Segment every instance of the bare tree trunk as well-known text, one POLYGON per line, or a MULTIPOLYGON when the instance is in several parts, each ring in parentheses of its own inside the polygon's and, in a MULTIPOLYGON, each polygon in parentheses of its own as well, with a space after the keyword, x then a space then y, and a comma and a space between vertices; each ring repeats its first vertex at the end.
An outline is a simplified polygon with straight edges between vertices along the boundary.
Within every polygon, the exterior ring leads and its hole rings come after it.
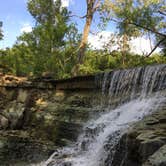
POLYGON ((123 67, 125 67, 126 59, 126 55, 128 48, 128 39, 127 34, 124 34, 122 38, 123 42, 122 40, 123 43, 122 48, 122 61, 123 67))
POLYGON ((78 64, 82 64, 83 62, 83 60, 87 44, 88 40, 88 36, 90 31, 90 28, 92 21, 93 16, 91 15, 89 16, 87 16, 86 20, 86 24, 85 24, 83 33, 82 38, 79 49, 78 54, 78 64))
POLYGON ((148 31, 148 35, 150 46, 151 51, 153 49, 151 37, 149 32, 148 31))
POLYGON ((85 24, 83 33, 80 45, 78 51, 78 58, 77 63, 74 67, 72 73, 75 77, 78 73, 80 64, 83 64, 83 62, 85 54, 87 44, 88 40, 88 36, 90 31, 90 27, 92 23, 93 17, 93 16, 95 12, 99 6, 100 2, 100 0, 86 0, 87 4, 86 20, 86 23, 85 24))

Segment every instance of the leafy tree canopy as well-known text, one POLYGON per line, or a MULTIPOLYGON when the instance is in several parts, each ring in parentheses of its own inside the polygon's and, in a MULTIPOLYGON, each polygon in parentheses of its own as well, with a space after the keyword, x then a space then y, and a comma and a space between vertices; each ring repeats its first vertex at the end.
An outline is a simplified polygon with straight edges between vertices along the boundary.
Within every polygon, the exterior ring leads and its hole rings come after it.
MULTIPOLYGON (((61 0, 28 0, 27 5, 27 9, 33 17, 36 23, 31 32, 25 33, 18 37, 16 42, 12 48, 8 48, 5 50, 0 50, 0 68, 3 68, 5 72, 9 72, 19 76, 24 76, 37 77, 47 73, 57 79, 62 78, 71 77, 73 68, 79 66, 78 74, 90 74, 107 70, 119 68, 124 68, 159 63, 166 63, 166 52, 166 34, 165 36, 166 23, 165 25, 166 17, 165 9, 166 10, 165 0, 100 0, 86 1, 87 7, 86 15, 81 18, 85 18, 85 26, 82 34, 79 33, 76 24, 72 21, 71 12, 64 7, 62 7, 61 0), (116 23, 118 30, 118 34, 112 36, 110 42, 105 45, 106 49, 100 50, 94 50, 88 46, 88 36, 90 32, 91 25, 95 16, 96 10, 99 14, 100 20, 100 27, 104 27, 109 21, 113 21, 116 23), (128 41, 132 38, 147 34, 147 32, 152 35, 153 39, 155 39, 156 45, 152 50, 150 54, 158 47, 160 47, 164 50, 162 54, 154 55, 147 57, 129 53, 130 46, 128 41), (115 41, 118 41, 118 46, 119 50, 111 51, 108 49, 110 45, 115 45, 115 41)), ((0 27, 0 40, 3 36, 2 31, 0 27)))

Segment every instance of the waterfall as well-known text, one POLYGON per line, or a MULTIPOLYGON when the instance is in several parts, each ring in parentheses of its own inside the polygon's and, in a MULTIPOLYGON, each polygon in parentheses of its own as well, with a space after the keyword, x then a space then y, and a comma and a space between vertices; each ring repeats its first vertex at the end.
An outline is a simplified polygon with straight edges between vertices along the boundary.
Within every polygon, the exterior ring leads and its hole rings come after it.
POLYGON ((132 69, 120 70, 100 74, 100 80, 103 81, 98 81, 102 90, 101 94, 105 100, 108 100, 107 104, 104 108, 105 112, 95 119, 91 119, 85 124, 83 132, 79 137, 77 142, 70 146, 58 149, 53 153, 47 161, 41 164, 43 166, 111 166, 112 159, 116 150, 115 148, 121 136, 136 122, 142 119, 146 116, 156 111, 158 107, 162 105, 162 103, 166 101, 166 95, 164 94, 166 86, 166 65, 165 64, 161 65, 157 65, 137 68, 132 69), (113 108, 111 106, 116 97, 120 103, 120 104, 113 108), (105 162, 108 157, 108 151, 109 153, 109 164, 106 165, 105 162))
POLYGON ((103 77, 102 86, 101 84, 102 90, 102 95, 107 95, 107 98, 109 98, 108 102, 111 106, 112 102, 116 99, 119 99, 118 104, 131 100, 138 97, 146 97, 152 94, 152 92, 158 91, 164 89, 166 86, 166 76, 165 78, 166 72, 166 66, 164 63, 163 65, 159 65, 143 67, 137 67, 139 68, 121 70, 113 71, 108 73, 104 73, 103 77))

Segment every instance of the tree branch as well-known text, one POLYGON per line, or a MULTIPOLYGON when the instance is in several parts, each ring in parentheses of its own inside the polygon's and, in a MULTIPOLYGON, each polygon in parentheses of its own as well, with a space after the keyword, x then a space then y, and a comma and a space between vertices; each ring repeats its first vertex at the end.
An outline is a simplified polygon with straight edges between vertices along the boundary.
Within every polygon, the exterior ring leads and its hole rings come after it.
MULTIPOLYGON (((159 32, 154 29, 149 28, 139 24, 135 22, 129 22, 129 24, 134 25, 141 28, 156 34, 160 36, 162 36, 166 38, 166 34, 162 33, 159 32)), ((119 21, 112 18, 111 21, 112 21, 116 23, 121 23, 123 22, 119 22, 119 21)))
POLYGON ((93 12, 95 12, 100 6, 101 1, 99 0, 98 0, 93 8, 93 12))
POLYGON ((80 16, 73 14, 74 15, 69 15, 69 17, 77 17, 81 19, 87 18, 85 17, 88 15, 80 16))
POLYGON ((159 32, 153 29, 151 29, 142 25, 138 24, 134 22, 130 22, 129 24, 131 24, 146 30, 156 34, 162 36, 166 38, 166 34, 162 33, 159 32))
POLYGON ((157 49, 157 48, 160 44, 166 40, 165 36, 164 38, 159 41, 148 55, 145 56, 148 57, 157 49))
POLYGON ((90 33, 93 35, 98 35, 99 33, 99 31, 95 32, 91 30, 90 29, 90 33))
POLYGON ((157 12, 160 13, 162 15, 166 16, 166 13, 160 10, 157 12))

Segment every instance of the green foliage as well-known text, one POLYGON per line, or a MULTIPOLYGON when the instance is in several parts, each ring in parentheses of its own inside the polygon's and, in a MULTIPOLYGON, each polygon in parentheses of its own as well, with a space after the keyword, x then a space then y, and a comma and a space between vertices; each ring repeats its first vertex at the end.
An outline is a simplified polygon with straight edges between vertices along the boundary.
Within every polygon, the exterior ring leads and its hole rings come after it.
POLYGON ((9 48, 0 52, 0 64, 1 66, 5 66, 6 70, 7 68, 9 72, 19 76, 28 75, 26 74, 32 72, 32 65, 33 61, 30 59, 32 59, 32 55, 30 53, 29 49, 23 44, 20 45, 14 45, 13 48, 9 49, 9 48))
POLYGON ((30 32, 29 34, 25 34, 20 37, 24 37, 24 42, 20 41, 11 48, 4 51, 1 51, 0 56, 0 64, 5 64, 6 67, 10 69, 10 72, 18 76, 40 76, 45 72, 49 73, 54 77, 58 79, 59 78, 65 78, 71 76, 71 70, 75 63, 77 58, 76 54, 76 50, 78 47, 78 43, 80 42, 72 41, 77 39, 72 39, 72 36, 76 36, 78 34, 67 34, 70 36, 66 36, 66 42, 65 46, 60 49, 53 50, 53 51, 50 56, 44 52, 39 54, 38 49, 34 43, 34 41, 29 38, 33 36, 30 32), (25 37, 26 39, 27 42, 25 42, 25 37))
MULTIPOLYGON (((21 76, 39 76, 40 69, 43 72, 53 72, 54 78, 66 78, 71 77, 71 70, 74 64, 76 63, 77 57, 75 53, 77 49, 72 47, 67 46, 60 52, 55 52, 51 57, 47 59, 43 57, 45 59, 40 59, 36 62, 33 55, 29 49, 24 43, 20 45, 15 45, 12 49, 8 49, 5 51, 0 50, 0 68, 3 68, 5 72, 9 72, 21 76), (42 70, 41 68, 41 63, 45 60, 42 70)), ((125 66, 121 63, 124 55, 120 52, 116 51, 109 53, 104 51, 100 51, 88 50, 86 53, 85 60, 84 64, 81 65, 79 74, 83 75, 88 74, 92 74, 108 70, 123 68, 129 68, 147 65, 154 64, 159 64, 166 63, 166 56, 159 54, 155 54, 152 56, 148 57, 127 53, 125 57, 126 57, 125 62, 125 66)))
POLYGON ((29 47, 34 55, 34 59, 35 63, 34 68, 34 75, 40 75, 45 71, 53 73, 57 73, 57 69, 59 69, 56 62, 60 61, 59 56, 56 54, 60 54, 61 50, 65 43, 65 36, 67 32, 68 32, 70 28, 68 27, 67 23, 69 19, 69 13, 66 8, 62 8, 61 5, 61 1, 59 0, 56 1, 52 0, 45 1, 43 0, 29 0, 28 3, 28 9, 32 16, 35 18, 37 25, 33 30, 31 34, 27 34, 19 39, 22 42, 26 42, 29 47), (51 67, 53 62, 56 67, 51 67), (50 65, 48 64, 51 63, 50 65))
MULTIPOLYGON (((104 18, 107 13, 107 18, 106 21, 111 21, 109 20, 116 22, 118 30, 119 30, 119 34, 123 35, 127 35, 127 37, 125 41, 130 40, 130 37, 135 37, 146 34, 147 31, 153 34, 155 36, 152 38, 156 38, 156 41, 159 37, 162 38, 166 38, 165 31, 166 24, 165 19, 166 21, 166 15, 165 11, 166 7, 166 1, 164 0, 113 0, 105 0, 105 2, 103 6, 103 13, 105 13, 104 18)), ((160 46, 163 47, 162 43, 160 46)))
POLYGON ((124 31, 129 35, 134 36, 132 35, 136 36, 139 35, 139 31, 142 30, 148 30, 146 29, 142 29, 141 27, 149 28, 149 29, 162 32, 164 30, 165 26, 165 13, 166 4, 165 0, 115 0, 117 1, 111 0, 106 0, 103 7, 103 10, 107 12, 107 16, 110 19, 116 20, 120 33, 124 33, 124 31), (133 24, 131 23, 137 23, 135 24, 140 25, 140 27, 133 24), (163 13, 164 13, 164 14, 160 14, 163 13))
POLYGON ((30 33, 25 33, 18 37, 16 44, 12 48, 5 51, 0 56, 1 63, 5 65, 10 68, 12 73, 19 76, 25 75, 28 76, 33 76, 37 77, 42 75, 44 73, 50 73, 53 77, 57 78, 63 78, 71 76, 71 70, 76 62, 76 49, 78 48, 78 44, 80 40, 80 36, 76 27, 74 24, 69 24, 69 16, 70 12, 68 12, 66 8, 61 7, 61 1, 59 0, 56 1, 52 0, 44 1, 46 0, 28 0, 28 9, 31 14, 34 18, 36 22, 36 25, 30 33))
POLYGON ((91 74, 100 72, 108 70, 110 70, 122 68, 129 68, 147 65, 155 64, 159 64, 166 63, 166 57, 160 54, 154 54, 153 56, 149 57, 142 56, 128 53, 125 56, 125 66, 121 63, 123 58, 123 53, 116 51, 109 53, 102 51, 88 51, 86 55, 85 63, 80 67, 80 74, 91 74))

